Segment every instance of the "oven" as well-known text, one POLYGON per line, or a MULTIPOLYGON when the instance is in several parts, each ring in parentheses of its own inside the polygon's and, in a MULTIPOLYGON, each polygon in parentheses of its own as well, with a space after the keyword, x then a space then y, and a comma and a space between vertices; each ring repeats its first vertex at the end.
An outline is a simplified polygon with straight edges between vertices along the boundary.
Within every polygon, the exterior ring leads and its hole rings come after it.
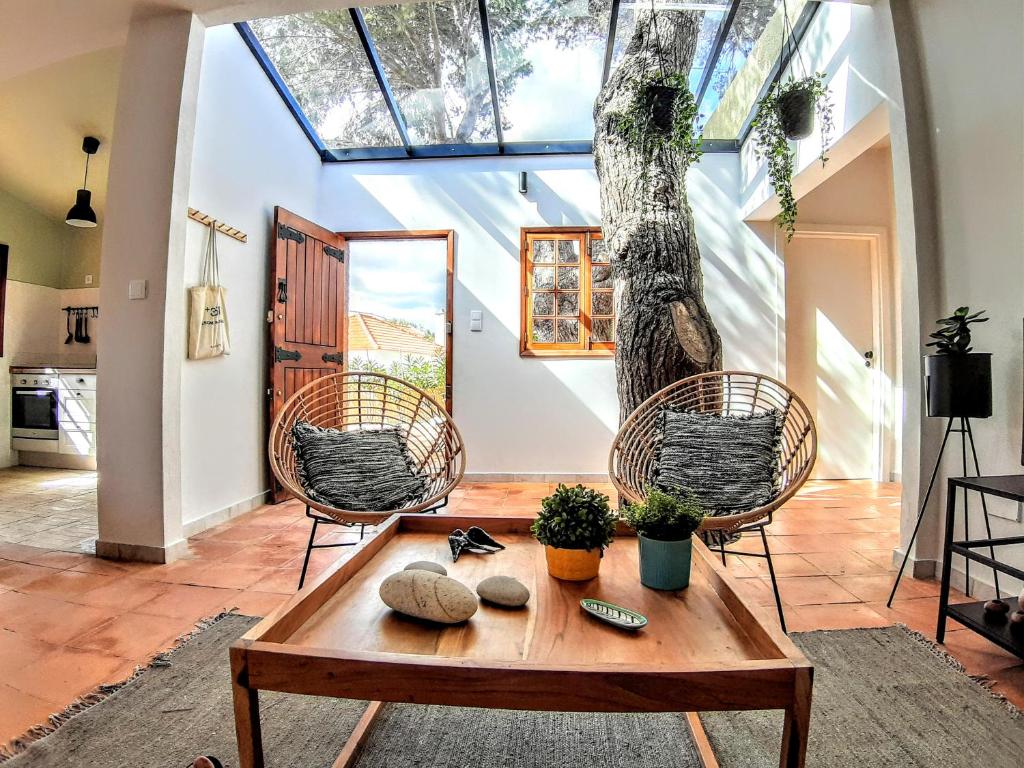
POLYGON ((59 404, 58 383, 57 376, 16 374, 13 378, 11 418, 11 434, 13 438, 48 440, 59 441, 59 404))

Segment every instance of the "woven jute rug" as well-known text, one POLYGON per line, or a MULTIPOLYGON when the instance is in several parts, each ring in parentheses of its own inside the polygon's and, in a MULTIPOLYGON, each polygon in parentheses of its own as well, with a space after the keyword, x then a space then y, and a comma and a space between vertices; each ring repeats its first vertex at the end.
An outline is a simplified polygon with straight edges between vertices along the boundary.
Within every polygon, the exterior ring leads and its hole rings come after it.
MULTIPOLYGON (((1019 768, 1024 762, 1024 718, 965 674, 954 661, 905 629, 895 628, 803 633, 792 637, 816 664, 809 767, 906 768, 956 767, 1019 768)), ((96 693, 15 744, 3 768, 185 768, 198 753, 216 755, 230 768, 237 765, 226 647, 257 620, 230 614, 220 618, 128 682, 96 693)), ((390 704, 374 727, 359 762, 360 768, 584 768, 689 768, 700 765, 685 726, 678 715, 611 715, 520 712, 390 704)), ((362 702, 262 693, 261 704, 267 764, 275 768, 330 768, 366 704, 362 702)), ((779 713, 717 713, 701 716, 723 768, 777 766, 781 731, 779 713)))

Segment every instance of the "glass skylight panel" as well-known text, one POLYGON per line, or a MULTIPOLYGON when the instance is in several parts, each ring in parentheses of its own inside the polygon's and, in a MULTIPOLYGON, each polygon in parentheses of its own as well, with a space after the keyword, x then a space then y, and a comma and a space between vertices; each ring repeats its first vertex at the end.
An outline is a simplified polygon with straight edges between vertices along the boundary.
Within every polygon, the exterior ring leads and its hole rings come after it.
MULTIPOLYGON (((696 94, 715 43, 722 22, 727 14, 730 5, 729 0, 720 0, 716 2, 679 2, 675 0, 656 0, 654 7, 656 11, 675 9, 692 11, 702 15, 700 32, 689 76, 690 89, 696 94)), ((620 6, 612 59, 613 70, 621 61, 627 47, 636 29, 637 16, 646 19, 651 9, 650 0, 639 0, 635 2, 622 2, 620 6)))
POLYGON ((610 0, 493 0, 488 5, 494 48, 496 76, 505 141, 588 141, 593 139, 593 105, 600 88, 611 7, 610 0))
MULTIPOLYGON (((782 0, 741 0, 739 9, 713 73, 709 87, 699 108, 703 126, 703 137, 709 139, 735 139, 780 55, 784 27, 782 0)), ((795 25, 808 0, 787 0, 786 5, 791 25, 795 25)))
POLYGON ((295 99, 326 146, 332 148, 401 146, 401 142, 347 9, 341 9, 259 19, 248 23, 295 99))
POLYGON ((425 2, 363 7, 363 14, 381 60, 384 72, 398 103, 413 145, 456 144, 496 141, 496 131, 477 0, 448 0, 444 2, 425 2))

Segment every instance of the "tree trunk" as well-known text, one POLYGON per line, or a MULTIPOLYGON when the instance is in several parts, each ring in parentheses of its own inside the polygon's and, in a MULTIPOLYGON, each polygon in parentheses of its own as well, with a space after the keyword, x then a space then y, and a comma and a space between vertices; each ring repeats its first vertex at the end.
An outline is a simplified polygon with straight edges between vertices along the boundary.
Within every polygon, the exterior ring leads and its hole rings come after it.
POLYGON ((600 185, 603 231, 612 258, 617 318, 616 371, 621 423, 639 404, 663 387, 688 376, 721 368, 723 345, 704 302, 700 256, 685 188, 685 166, 678 152, 666 146, 655 150, 645 171, 643 152, 628 145, 616 131, 615 114, 627 111, 636 81, 659 71, 689 73, 701 24, 700 11, 659 11, 652 25, 649 11, 641 15, 623 59, 596 100, 594 156, 600 185))

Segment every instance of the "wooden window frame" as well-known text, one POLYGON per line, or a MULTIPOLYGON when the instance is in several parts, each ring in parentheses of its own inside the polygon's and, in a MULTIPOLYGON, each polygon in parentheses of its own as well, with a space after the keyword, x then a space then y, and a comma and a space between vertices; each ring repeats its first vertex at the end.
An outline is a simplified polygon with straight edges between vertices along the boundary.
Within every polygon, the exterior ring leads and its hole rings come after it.
MULTIPOLYGON (((591 340, 592 324, 591 242, 604 239, 600 227, 592 226, 578 226, 573 227, 529 227, 521 229, 521 244, 520 253, 521 271, 520 290, 521 302, 520 357, 606 358, 614 357, 615 342, 595 342, 591 340), (578 343, 542 342, 530 342, 530 332, 533 320, 532 279, 534 264, 531 244, 535 240, 577 240, 580 244, 579 320, 581 329, 578 343)), ((553 290, 557 311, 557 286, 553 290)))

